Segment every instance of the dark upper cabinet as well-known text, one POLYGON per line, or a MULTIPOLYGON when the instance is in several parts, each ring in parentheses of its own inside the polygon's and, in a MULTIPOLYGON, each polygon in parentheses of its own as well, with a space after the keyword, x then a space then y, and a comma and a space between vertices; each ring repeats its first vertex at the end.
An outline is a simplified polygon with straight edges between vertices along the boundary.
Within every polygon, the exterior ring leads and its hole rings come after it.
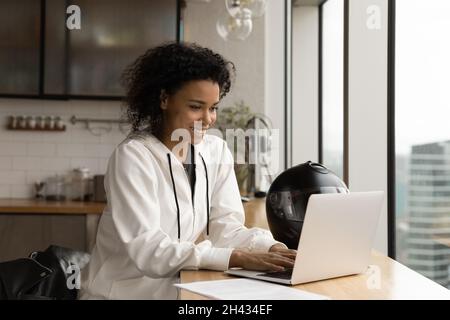
POLYGON ((81 8, 82 16, 82 29, 70 31, 69 44, 69 71, 68 92, 72 95, 86 95, 121 96, 125 93, 120 85, 120 76, 126 66, 133 62, 137 57, 145 52, 148 48, 166 41, 176 40, 177 34, 177 5, 175 0, 133 0, 132 2, 120 0, 78 0, 72 2, 81 8))
POLYGON ((40 57, 40 12, 41 8, 39 0, 0 0, 0 93, 7 94, 35 95, 39 93, 40 57))
POLYGON ((43 75, 42 79, 43 83, 42 90, 44 95, 67 95, 67 88, 68 54, 71 50, 68 46, 69 34, 66 26, 66 1, 56 0, 45 0, 45 24, 42 44, 45 50, 43 52, 43 75))
POLYGON ((37 0, 1 0, 0 5, 0 26, 0 46, 0 74, 7 74, 0 81, 0 94, 38 94, 42 97, 119 98, 125 95, 119 79, 125 68, 149 48, 163 42, 178 40, 178 0, 134 0, 130 2, 119 0, 76 0, 72 1, 50 0, 41 1, 37 0), (66 26, 67 7, 72 4, 79 6, 81 13, 81 29, 68 30, 66 26), (44 23, 40 23, 41 2, 45 16, 44 23), (9 6, 8 11, 15 13, 15 18, 5 12, 5 3, 9 6), (4 30, 3 25, 9 27, 10 31, 4 30), (18 24, 25 27, 17 29, 18 24))

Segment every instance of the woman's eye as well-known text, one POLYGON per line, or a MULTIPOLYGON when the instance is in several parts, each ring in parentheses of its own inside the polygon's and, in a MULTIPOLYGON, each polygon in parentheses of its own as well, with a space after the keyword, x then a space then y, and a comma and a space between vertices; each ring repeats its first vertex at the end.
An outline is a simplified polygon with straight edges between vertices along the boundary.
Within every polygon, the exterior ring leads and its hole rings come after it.
POLYGON ((199 110, 202 108, 199 106, 191 105, 190 107, 195 110, 199 110))
POLYGON ((215 112, 220 108, 217 107, 213 107, 209 109, 213 112, 215 112))

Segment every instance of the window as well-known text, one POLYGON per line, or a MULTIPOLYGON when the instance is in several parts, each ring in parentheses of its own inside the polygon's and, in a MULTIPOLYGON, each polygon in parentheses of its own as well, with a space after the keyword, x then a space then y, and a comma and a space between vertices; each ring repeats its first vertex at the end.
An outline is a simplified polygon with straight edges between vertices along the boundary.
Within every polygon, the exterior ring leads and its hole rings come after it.
POLYGON ((396 17, 395 97, 396 184, 396 258, 411 268, 450 289, 450 132, 448 123, 450 118, 450 91, 448 91, 450 70, 450 43, 446 40, 450 31, 450 0, 396 0, 396 17))
POLYGON ((322 25, 322 39, 321 43, 322 49, 321 96, 321 162, 334 172, 341 178, 343 178, 344 159, 344 58, 344 0, 328 0, 323 4, 321 9, 322 25))

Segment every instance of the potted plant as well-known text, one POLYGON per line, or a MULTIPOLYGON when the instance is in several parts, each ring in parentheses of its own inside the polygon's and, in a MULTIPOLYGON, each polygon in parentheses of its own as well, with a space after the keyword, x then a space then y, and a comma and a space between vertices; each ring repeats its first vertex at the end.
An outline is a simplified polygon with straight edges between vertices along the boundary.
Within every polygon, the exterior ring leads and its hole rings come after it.
MULTIPOLYGON (((248 123, 255 115, 244 101, 239 101, 233 105, 219 109, 219 113, 216 124, 216 128, 220 130, 225 140, 227 137, 226 132, 228 128, 233 130, 242 129, 245 133, 248 123)), ((247 154, 248 138, 246 135, 245 140, 245 146, 240 146, 236 143, 230 144, 229 138, 227 141, 234 158, 234 168, 239 188, 241 195, 247 195, 246 185, 247 187, 247 179, 249 175, 249 165, 247 159, 248 159, 247 154), (245 163, 239 163, 236 159, 246 159, 245 163)), ((234 135, 230 138, 234 139, 234 135)))

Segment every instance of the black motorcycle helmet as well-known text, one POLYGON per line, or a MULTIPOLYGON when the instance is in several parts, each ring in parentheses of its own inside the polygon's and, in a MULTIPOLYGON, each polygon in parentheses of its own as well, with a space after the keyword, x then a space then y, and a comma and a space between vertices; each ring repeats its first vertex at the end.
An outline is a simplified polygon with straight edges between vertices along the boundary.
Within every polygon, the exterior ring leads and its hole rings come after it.
POLYGON ((282 173, 274 180, 269 189, 266 200, 266 211, 269 227, 275 239, 285 244, 292 249, 297 249, 305 216, 308 201, 310 194, 331 193, 349 193, 348 189, 344 182, 334 173, 321 164, 308 161, 308 162, 298 165, 287 170, 282 173))

